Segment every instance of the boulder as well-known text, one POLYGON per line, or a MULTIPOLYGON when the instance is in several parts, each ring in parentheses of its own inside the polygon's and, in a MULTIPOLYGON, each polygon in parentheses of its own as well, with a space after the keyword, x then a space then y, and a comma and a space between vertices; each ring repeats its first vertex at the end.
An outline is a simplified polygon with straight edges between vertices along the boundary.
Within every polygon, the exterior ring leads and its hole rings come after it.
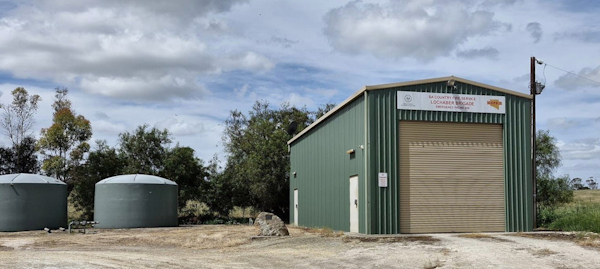
POLYGON ((288 236, 289 232, 286 226, 282 220, 277 216, 271 213, 265 212, 261 212, 256 219, 254 223, 255 226, 258 226, 259 230, 259 236, 288 236))

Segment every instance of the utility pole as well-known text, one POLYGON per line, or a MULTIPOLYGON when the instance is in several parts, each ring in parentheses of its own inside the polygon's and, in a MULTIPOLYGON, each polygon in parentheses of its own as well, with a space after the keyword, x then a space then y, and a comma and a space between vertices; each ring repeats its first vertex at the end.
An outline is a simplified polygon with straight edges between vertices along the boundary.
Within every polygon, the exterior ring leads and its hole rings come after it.
POLYGON ((536 152, 535 154, 536 148, 536 91, 535 68, 536 58, 531 56, 530 77, 530 93, 532 96, 531 114, 532 120, 531 128, 532 138, 531 144, 532 142, 531 165, 532 173, 533 195, 533 229, 537 228, 537 190, 536 167, 536 152))

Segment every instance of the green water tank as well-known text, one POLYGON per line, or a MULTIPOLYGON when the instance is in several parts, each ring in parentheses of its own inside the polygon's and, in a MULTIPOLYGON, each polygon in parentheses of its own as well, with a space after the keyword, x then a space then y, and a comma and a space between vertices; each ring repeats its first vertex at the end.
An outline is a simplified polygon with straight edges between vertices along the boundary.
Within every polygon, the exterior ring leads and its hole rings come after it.
POLYGON ((36 230, 41 230, 45 228, 54 229, 61 227, 66 227, 67 219, 67 185, 63 182, 54 178, 33 174, 9 174, 7 175, 0 175, 0 232, 6 232, 36 230))
POLYGON ((140 174, 133 174, 110 177, 95 184, 94 219, 100 223, 94 226, 97 228, 131 228, 154 227, 170 227, 178 225, 177 203, 178 193, 178 185, 174 182, 160 177, 140 174))

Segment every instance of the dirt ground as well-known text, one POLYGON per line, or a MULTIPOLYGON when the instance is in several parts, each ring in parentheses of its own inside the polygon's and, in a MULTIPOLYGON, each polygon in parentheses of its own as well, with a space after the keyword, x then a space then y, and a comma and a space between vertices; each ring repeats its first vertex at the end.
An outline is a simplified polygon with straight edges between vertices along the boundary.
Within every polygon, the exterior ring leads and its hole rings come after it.
POLYGON ((175 228, 129 229, 108 230, 92 229, 88 234, 55 231, 51 233, 40 231, 0 233, 0 268, 202 268, 596 268, 600 267, 599 243, 597 237, 586 241, 580 234, 569 233, 485 234, 451 234, 403 235, 392 237, 383 237, 340 234, 323 231, 290 227, 291 236, 278 238, 252 238, 256 233, 255 228, 248 226, 203 225, 175 228))

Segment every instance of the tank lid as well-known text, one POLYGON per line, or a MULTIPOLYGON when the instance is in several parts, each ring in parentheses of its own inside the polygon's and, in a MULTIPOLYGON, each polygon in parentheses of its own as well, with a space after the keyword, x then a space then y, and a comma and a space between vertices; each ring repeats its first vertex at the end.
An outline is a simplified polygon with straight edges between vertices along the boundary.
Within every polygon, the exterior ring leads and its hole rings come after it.
POLYGON ((19 174, 14 174, 0 175, 0 184, 14 184, 12 183, 19 184, 34 183, 41 184, 56 184, 65 185, 67 184, 57 179, 51 177, 34 174, 21 173, 19 174))
POLYGON ((177 185, 176 183, 167 179, 160 177, 151 175, 139 174, 131 174, 127 175, 122 175, 110 177, 102 180, 95 184, 158 184, 173 185, 177 185))

